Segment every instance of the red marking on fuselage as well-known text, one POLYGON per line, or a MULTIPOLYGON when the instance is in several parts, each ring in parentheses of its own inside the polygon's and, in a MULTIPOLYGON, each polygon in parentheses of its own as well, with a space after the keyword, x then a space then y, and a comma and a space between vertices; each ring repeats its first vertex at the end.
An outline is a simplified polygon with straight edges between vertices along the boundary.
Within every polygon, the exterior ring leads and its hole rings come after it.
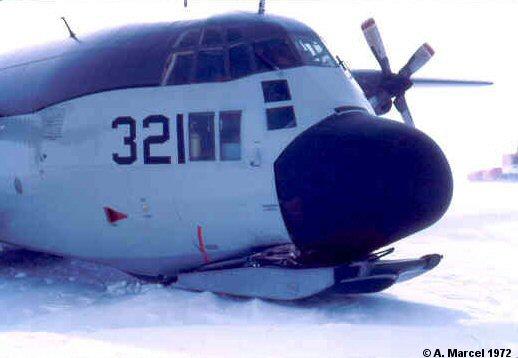
POLYGON ((103 207, 106 217, 107 221, 111 224, 113 224, 120 220, 122 220, 128 218, 128 215, 127 215, 109 207, 103 207))
POLYGON ((199 247, 199 249, 203 256, 204 261, 206 264, 210 262, 210 260, 206 250, 205 241, 204 243, 202 227, 199 224, 197 227, 197 232, 199 247))

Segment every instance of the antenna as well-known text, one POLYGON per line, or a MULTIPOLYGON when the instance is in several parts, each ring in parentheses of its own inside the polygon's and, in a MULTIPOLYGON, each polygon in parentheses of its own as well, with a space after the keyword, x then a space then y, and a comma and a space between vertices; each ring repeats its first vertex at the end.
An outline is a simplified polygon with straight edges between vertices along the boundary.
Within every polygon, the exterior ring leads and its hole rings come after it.
POLYGON ((78 38, 77 38, 75 34, 72 30, 67 21, 65 18, 66 17, 61 17, 65 25, 66 26, 69 33, 69 36, 73 39, 78 42, 80 42, 78 38))
POLYGON ((337 61, 341 68, 345 71, 347 71, 347 69, 344 62, 339 56, 340 55, 336 55, 336 57, 337 61))
POLYGON ((263 15, 265 12, 265 0, 260 0, 259 5, 259 7, 258 14, 263 15))

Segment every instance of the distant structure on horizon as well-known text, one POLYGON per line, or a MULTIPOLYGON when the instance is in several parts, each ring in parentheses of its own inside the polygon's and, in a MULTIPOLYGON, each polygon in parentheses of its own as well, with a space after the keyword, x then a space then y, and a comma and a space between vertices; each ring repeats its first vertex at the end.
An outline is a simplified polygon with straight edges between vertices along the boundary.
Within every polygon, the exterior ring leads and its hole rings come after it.
POLYGON ((481 170, 471 173, 467 176, 470 181, 507 181, 518 182, 518 147, 516 152, 512 154, 504 154, 502 158, 502 167, 496 167, 491 169, 481 170))

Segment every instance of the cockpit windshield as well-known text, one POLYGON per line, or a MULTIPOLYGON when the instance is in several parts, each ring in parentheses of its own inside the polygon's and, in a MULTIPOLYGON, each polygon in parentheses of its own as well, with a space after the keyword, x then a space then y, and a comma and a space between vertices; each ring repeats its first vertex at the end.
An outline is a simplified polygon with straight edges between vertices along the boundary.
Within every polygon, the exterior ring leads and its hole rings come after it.
POLYGON ((290 47, 287 39, 275 38, 267 40, 259 41, 254 44, 254 52, 257 59, 259 70, 266 68, 270 70, 273 69, 283 69, 298 66, 300 62, 290 47))
POLYGON ((305 65, 310 65, 328 67, 336 67, 337 63, 326 48, 322 41, 316 37, 312 36, 295 36, 295 44, 298 51, 305 65))
POLYGON ((253 29, 242 28, 238 27, 211 26, 204 28, 193 28, 187 29, 179 35, 173 46, 173 50, 166 64, 161 81, 162 84, 175 85, 195 83, 220 82, 244 77, 256 73, 293 68, 305 65, 309 66, 336 67, 337 63, 316 34, 310 32, 274 33, 258 33, 253 29))

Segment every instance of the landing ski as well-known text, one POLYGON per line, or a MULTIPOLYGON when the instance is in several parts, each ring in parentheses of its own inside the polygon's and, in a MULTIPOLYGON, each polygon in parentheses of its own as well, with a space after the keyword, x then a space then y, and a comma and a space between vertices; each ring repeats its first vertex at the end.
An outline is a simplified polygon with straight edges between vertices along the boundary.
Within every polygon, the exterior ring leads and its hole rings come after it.
POLYGON ((379 255, 363 260, 340 265, 325 267, 306 267, 297 263, 288 250, 284 250, 282 254, 272 255, 261 253, 244 258, 220 262, 202 267, 196 271, 180 274, 173 286, 179 288, 196 291, 205 291, 236 296, 249 297, 277 300, 299 300, 329 291, 345 294, 361 294, 378 292, 384 290, 398 282, 405 281, 418 276, 436 267, 442 259, 441 255, 435 254, 427 255, 417 259, 393 260, 382 260, 379 255))

